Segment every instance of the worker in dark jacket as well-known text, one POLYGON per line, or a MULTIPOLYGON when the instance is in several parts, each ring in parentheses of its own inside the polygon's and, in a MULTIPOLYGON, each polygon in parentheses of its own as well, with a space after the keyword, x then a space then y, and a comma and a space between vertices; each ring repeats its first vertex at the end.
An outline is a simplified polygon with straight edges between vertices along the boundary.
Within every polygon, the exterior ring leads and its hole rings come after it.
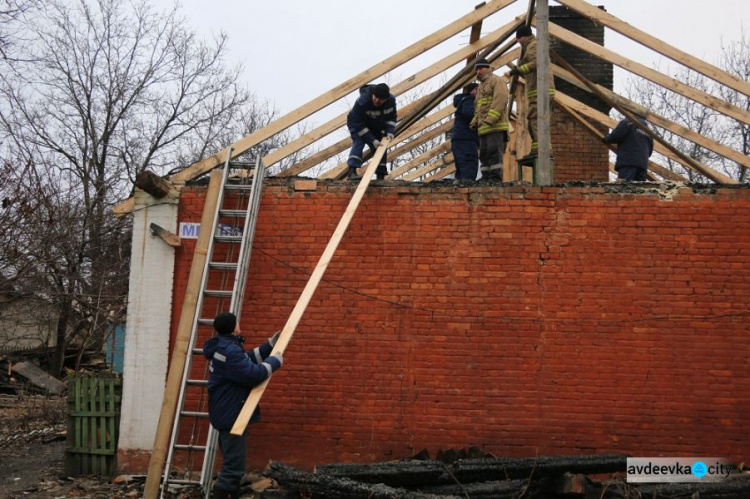
POLYGON ((454 123, 451 135, 451 145, 456 169, 455 178, 462 180, 476 180, 478 171, 478 156, 479 138, 476 130, 469 127, 474 116, 475 110, 475 98, 479 84, 471 83, 466 87, 465 92, 454 96, 453 104, 456 109, 454 116, 454 123))
MULTIPOLYGON (((366 85, 360 88, 360 95, 347 117, 347 126, 352 138, 353 143, 347 163, 349 170, 349 180, 358 180, 357 169, 362 166, 364 145, 368 145, 371 151, 375 151, 384 137, 392 139, 394 135, 397 121, 397 107, 395 98, 390 92, 388 85, 384 83, 374 85, 366 85)), ((376 173, 378 179, 383 179, 387 173, 386 160, 386 155, 384 154, 377 168, 376 173)))
MULTIPOLYGON (((247 397, 252 389, 270 377, 273 372, 281 368, 283 361, 281 354, 270 355, 280 333, 276 333, 265 343, 253 350, 245 351, 243 347, 244 338, 239 335, 240 331, 236 316, 227 312, 216 315, 213 325, 218 335, 207 340, 204 345, 204 355, 209 361, 210 376, 208 385, 209 417, 211 424, 219 434, 219 446, 224 461, 212 493, 214 498, 238 498, 241 481, 245 473, 246 457, 246 435, 238 436, 232 435, 230 431, 242 408, 247 397)), ((260 414, 257 409, 250 422, 258 421, 260 414)))
MULTIPOLYGON (((647 181, 648 159, 653 151, 653 138, 627 119, 623 119, 618 124, 604 139, 605 143, 618 145, 617 156, 615 168, 618 173, 618 179, 633 181, 647 181)), ((635 117, 645 126, 646 120, 640 116, 635 117)))

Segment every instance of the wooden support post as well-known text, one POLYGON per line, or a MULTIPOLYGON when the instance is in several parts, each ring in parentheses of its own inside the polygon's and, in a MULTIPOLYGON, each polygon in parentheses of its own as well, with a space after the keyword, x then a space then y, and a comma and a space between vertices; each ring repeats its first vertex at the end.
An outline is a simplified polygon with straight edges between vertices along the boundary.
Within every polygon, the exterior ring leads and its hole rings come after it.
POLYGON ((550 72, 549 37, 548 27, 549 23, 549 7, 548 0, 537 0, 537 94, 538 159, 536 167, 538 171, 536 177, 539 185, 548 186, 552 184, 553 178, 551 159, 551 133, 550 129, 551 115, 549 89, 552 76, 550 72))
POLYGON ((190 336, 195 316, 209 243, 213 235, 211 230, 221 188, 223 171, 215 170, 211 175, 201 220, 201 228, 195 249, 188 282, 183 302, 177 333, 169 367, 164 396, 144 489, 144 498, 153 499, 157 497, 162 473, 165 465, 183 374, 190 348, 190 336))
MULTIPOLYGON (((390 144, 391 140, 384 138, 370 162, 353 196, 310 278, 287 321, 273 350, 272 354, 283 353, 291 339, 304 312, 319 284, 358 207, 378 165, 390 144)), ((231 431, 232 435, 242 435, 271 378, 270 377, 253 389, 247 399, 231 431)))

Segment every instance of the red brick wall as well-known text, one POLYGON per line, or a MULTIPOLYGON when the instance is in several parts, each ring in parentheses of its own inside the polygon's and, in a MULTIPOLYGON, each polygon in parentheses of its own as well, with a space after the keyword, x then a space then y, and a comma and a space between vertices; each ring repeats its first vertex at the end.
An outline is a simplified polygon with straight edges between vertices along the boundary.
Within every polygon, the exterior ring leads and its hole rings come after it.
MULTIPOLYGON (((559 107, 553 104, 551 127, 551 139, 553 155, 554 185, 574 181, 588 181, 607 182, 609 178, 609 151, 604 144, 587 129, 559 107)), ((603 133, 608 133, 608 129, 599 127, 603 133)))
MULTIPOLYGON (((475 445, 501 456, 614 452, 645 456, 693 455, 748 459, 747 420, 750 408, 748 295, 750 291, 750 189, 720 189, 714 191, 644 192, 627 184, 597 188, 458 187, 416 185, 370 188, 305 313, 286 352, 284 369, 275 375, 263 399, 263 422, 251 427, 249 466, 262 468, 270 458, 306 467, 322 463, 404 458, 421 450, 475 445)), ((354 185, 318 183, 317 192, 296 193, 282 180, 272 180, 264 192, 241 324, 249 343, 258 343, 284 325, 352 195, 354 185)), ((177 253, 174 323, 175 330, 194 247, 188 239, 177 253)), ((204 189, 192 187, 183 193, 180 221, 199 221, 204 189)))

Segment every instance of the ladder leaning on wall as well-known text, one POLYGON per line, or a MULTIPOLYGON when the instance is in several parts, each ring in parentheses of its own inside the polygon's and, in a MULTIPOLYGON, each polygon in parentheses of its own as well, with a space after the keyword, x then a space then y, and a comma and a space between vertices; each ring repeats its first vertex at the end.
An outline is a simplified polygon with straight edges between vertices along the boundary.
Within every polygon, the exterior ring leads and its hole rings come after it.
POLYGON ((217 446, 218 434, 208 422, 207 375, 207 362, 204 358, 199 338, 204 339, 213 334, 213 317, 219 313, 229 311, 240 317, 261 194, 265 168, 259 155, 254 163, 230 162, 231 150, 227 155, 213 220, 199 292, 189 341, 190 349, 185 363, 161 486, 161 498, 171 485, 200 485, 208 498, 214 469, 217 446), (230 180, 230 172, 239 168, 243 173, 253 169, 252 182, 248 185, 244 179, 237 182, 230 180), (203 456, 200 477, 191 476, 196 456, 203 456), (182 478, 176 478, 171 475, 178 465, 188 470, 182 478), (225 196, 228 191, 236 195, 225 196))

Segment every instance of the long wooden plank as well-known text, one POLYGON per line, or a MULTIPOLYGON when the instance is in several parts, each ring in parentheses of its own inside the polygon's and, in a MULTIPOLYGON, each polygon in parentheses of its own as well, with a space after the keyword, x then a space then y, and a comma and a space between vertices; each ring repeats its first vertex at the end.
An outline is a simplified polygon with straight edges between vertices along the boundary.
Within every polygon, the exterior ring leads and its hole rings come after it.
POLYGON ((612 15, 582 0, 558 0, 558 3, 578 12, 597 23, 608 27, 637 42, 659 53, 747 96, 750 96, 750 83, 739 79, 732 75, 700 59, 684 52, 647 33, 640 30, 612 15))
POLYGON ((153 499, 157 497, 162 474, 164 468, 184 370, 190 350, 190 338, 198 300, 209 244, 212 236, 211 229, 217 208, 222 179, 222 170, 214 170, 211 175, 201 220, 201 230, 196 243, 187 286, 181 310, 177 333, 170 362, 163 400, 152 453, 149 461, 147 478, 144 490, 144 498, 153 499))
MULTIPOLYGON (((750 168, 750 157, 743 154, 657 114, 631 100, 617 94, 603 86, 595 84, 596 88, 614 102, 645 118, 650 122, 659 126, 737 163, 746 167, 750 168)), ((553 65, 555 74, 578 87, 590 92, 590 90, 571 73, 557 65, 553 65)))
MULTIPOLYGON (((451 151, 448 154, 434 162, 425 164, 418 169, 403 176, 401 180, 411 181, 428 174, 439 168, 444 167, 454 162, 454 157, 451 151)), ((438 154, 434 154, 433 157, 437 155, 438 154)), ((446 143, 450 145, 450 142, 446 143)))
MULTIPOLYGON (((583 115, 594 120, 599 123, 610 128, 616 127, 618 121, 586 105, 559 91, 556 91, 555 102, 560 102, 579 112, 583 115)), ((654 151, 680 164, 686 168, 691 169, 703 174, 702 169, 697 169, 690 163, 685 161, 666 147, 656 140, 654 146, 654 151)), ((736 184, 736 181, 716 171, 705 165, 701 165, 703 169, 710 171, 713 175, 722 179, 719 183, 736 184)), ((696 163, 699 162, 692 160, 696 163)))
MULTIPOLYGON (((469 41, 469 45, 475 43, 479 38, 481 34, 482 25, 482 21, 480 21, 471 26, 469 41)), ((470 65, 472 61, 476 56, 476 51, 466 57, 466 65, 470 65)), ((487 2, 482 2, 475 6, 475 10, 481 7, 487 2)))
MULTIPOLYGON (((593 135, 601 140, 604 138, 605 134, 596 128, 584 118, 571 108, 559 102, 557 102, 561 109, 562 109, 579 122, 583 126, 590 131, 593 135)), ((679 175, 649 160, 648 165, 649 170, 648 174, 651 180, 654 180, 652 172, 656 173, 665 178, 676 181, 686 182, 687 180, 679 175)), ((613 144, 603 144, 616 154, 617 146, 613 144)), ((614 166, 610 161, 610 171, 616 173, 614 166)))
POLYGON ((425 183, 436 181, 442 179, 450 174, 455 172, 455 163, 452 163, 442 168, 439 172, 438 172, 424 180, 425 183))
MULTIPOLYGON (((298 324, 321 280, 359 205, 381 159, 385 153, 391 141, 384 137, 370 162, 342 217, 318 262, 285 325, 273 350, 273 354, 283 353, 291 340, 298 324)), ((252 390, 231 430, 231 434, 239 436, 243 433, 271 378, 270 377, 252 390)))
POLYGON ((620 67, 632 73, 671 90, 734 119, 750 125, 750 111, 742 109, 714 96, 690 86, 674 78, 670 77, 627 58, 555 24, 551 22, 549 26, 551 36, 555 38, 620 67))
POLYGON ((428 161, 438 154, 449 151, 451 147, 451 143, 446 141, 415 158, 401 166, 391 171, 385 178, 388 179, 395 179, 407 173, 414 168, 428 161))

